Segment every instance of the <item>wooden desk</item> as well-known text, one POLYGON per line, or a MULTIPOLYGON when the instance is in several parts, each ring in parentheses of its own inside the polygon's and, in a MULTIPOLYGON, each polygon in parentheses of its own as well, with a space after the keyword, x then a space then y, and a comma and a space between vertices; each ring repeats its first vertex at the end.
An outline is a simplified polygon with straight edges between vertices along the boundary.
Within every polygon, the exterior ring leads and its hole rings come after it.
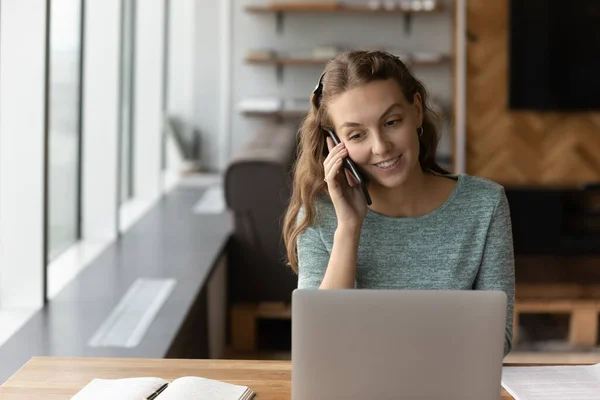
MULTIPOLYGON (((170 380, 183 376, 198 376, 225 381, 230 383, 247 386, 256 391, 258 400, 289 400, 291 396, 291 365, 289 361, 200 360, 157 359, 89 358, 72 358, 34 357, 0 387, 0 399, 5 400, 27 399, 32 400, 65 400, 70 398, 94 378, 104 378, 111 379, 130 377, 159 377, 170 380)), ((502 400, 512 400, 512 397, 503 391, 502 400)))

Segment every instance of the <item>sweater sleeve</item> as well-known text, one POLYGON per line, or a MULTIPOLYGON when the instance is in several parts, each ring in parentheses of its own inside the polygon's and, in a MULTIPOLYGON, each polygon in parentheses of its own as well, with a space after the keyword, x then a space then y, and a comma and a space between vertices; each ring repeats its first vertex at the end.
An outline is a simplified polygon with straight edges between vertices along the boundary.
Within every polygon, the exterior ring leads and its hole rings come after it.
POLYGON ((500 290, 505 292, 507 296, 507 305, 504 354, 505 356, 510 352, 512 344, 512 338, 514 303, 514 294, 515 282, 513 241, 509 205, 504 190, 502 190, 492 216, 488 230, 481 264, 474 285, 475 290, 500 290))
MULTIPOLYGON (((298 236, 297 243, 298 265, 298 289, 313 288, 319 288, 324 277, 330 256, 321 237, 318 226, 310 226, 298 236)), ((301 210, 298 220, 299 223, 303 218, 303 213, 301 210)))

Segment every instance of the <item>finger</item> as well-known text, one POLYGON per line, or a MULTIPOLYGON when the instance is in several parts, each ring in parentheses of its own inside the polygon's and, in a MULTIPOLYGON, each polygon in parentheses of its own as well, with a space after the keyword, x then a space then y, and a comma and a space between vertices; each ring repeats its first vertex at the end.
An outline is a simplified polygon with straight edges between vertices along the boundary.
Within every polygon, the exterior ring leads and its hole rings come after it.
POLYGON ((324 162, 324 167, 326 168, 333 163, 337 161, 338 158, 344 158, 348 156, 348 152, 346 148, 342 144, 335 147, 332 150, 326 158, 324 162))
POLYGON ((355 187, 358 183, 355 179, 354 177, 348 169, 344 169, 345 173, 348 183, 350 187, 355 187))
POLYGON ((326 143, 329 151, 331 151, 334 146, 335 148, 332 138, 328 136, 327 138, 326 136, 326 143))
POLYGON ((338 158, 336 162, 335 161, 329 170, 326 175, 327 183, 330 187, 335 187, 337 183, 335 179, 338 172, 342 164, 342 159, 338 158))

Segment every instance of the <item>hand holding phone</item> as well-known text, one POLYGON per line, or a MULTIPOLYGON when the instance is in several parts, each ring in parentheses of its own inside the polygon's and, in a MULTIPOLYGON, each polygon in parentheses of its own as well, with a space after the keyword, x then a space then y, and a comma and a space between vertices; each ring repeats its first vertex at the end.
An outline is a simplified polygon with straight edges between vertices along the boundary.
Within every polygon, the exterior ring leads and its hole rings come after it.
MULTIPOLYGON (((367 182, 366 178, 360 171, 356 164, 351 160, 349 156, 346 156, 343 160, 343 167, 348 170, 354 179, 358 184, 362 192, 367 205, 371 205, 372 201, 368 192, 367 186, 367 182)), ((332 130, 322 128, 328 135, 332 139, 334 146, 338 145, 342 142, 332 130)))
POLYGON ((329 195, 333 203, 338 221, 338 228, 344 229, 345 228, 355 229, 361 227, 367 212, 367 205, 371 201, 366 190, 366 181, 354 163, 348 157, 347 149, 342 144, 336 146, 332 136, 325 136, 329 152, 323 164, 329 195), (358 173, 358 180, 355 176, 354 173, 358 173), (347 164, 350 160, 352 167, 347 164))

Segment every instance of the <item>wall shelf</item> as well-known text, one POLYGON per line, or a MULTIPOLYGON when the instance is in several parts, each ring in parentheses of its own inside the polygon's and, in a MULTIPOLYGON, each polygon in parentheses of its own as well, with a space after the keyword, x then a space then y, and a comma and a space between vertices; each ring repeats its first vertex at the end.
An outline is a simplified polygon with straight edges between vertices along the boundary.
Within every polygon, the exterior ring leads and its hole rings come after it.
POLYGON ((247 117, 253 118, 257 118, 274 119, 283 120, 300 119, 305 117, 308 111, 290 111, 268 112, 245 111, 241 113, 247 117))
MULTIPOLYGON (((343 17, 350 17, 352 21, 363 25, 370 17, 379 19, 371 21, 376 27, 379 23, 393 29, 396 23, 403 32, 399 32, 400 40, 409 38, 413 24, 418 22, 433 26, 439 23, 452 28, 457 10, 457 3, 452 0, 439 0, 416 2, 410 1, 411 6, 421 4, 420 10, 416 8, 407 9, 401 1, 395 0, 396 8, 388 9, 383 6, 374 9, 368 5, 366 0, 361 4, 347 4, 343 1, 324 0, 301 3, 288 0, 279 2, 272 0, 262 0, 262 4, 242 6, 244 11, 255 24, 273 23, 276 34, 280 35, 284 32, 285 18, 312 18, 310 30, 325 23, 341 27, 343 17), (313 21, 317 17, 326 19, 318 22, 313 21)), ((277 90, 273 95, 290 92, 290 87, 282 85, 285 73, 291 66, 294 73, 305 73, 299 69, 304 68, 316 77, 316 69, 321 68, 332 58, 326 55, 348 50, 357 50, 343 46, 334 48, 335 40, 319 45, 303 43, 296 48, 277 48, 276 43, 284 43, 280 39, 265 41, 264 45, 257 45, 255 49, 241 49, 241 62, 252 67, 271 68, 276 75, 277 90)), ((371 43, 370 49, 380 48, 393 54, 397 53, 408 68, 416 73, 428 73, 427 68, 450 70, 451 77, 455 77, 455 45, 451 44, 449 48, 436 46, 437 51, 428 51, 427 43, 415 44, 410 48, 398 47, 397 42, 379 43, 380 39, 375 33, 370 38, 377 41, 376 45, 371 43), (396 46, 393 51, 390 46, 396 46)), ((303 104, 278 107, 253 107, 251 103, 247 106, 238 107, 238 115, 251 119, 275 120, 279 123, 298 123, 307 115, 303 104), (261 108, 271 111, 253 111, 261 108)), ((452 98, 456 99, 455 86, 451 86, 449 95, 443 94, 443 101, 434 101, 436 110, 441 114, 443 120, 441 129, 454 136, 451 125, 455 125, 456 110, 452 98)), ((440 162, 451 170, 455 168, 454 139, 450 139, 450 143, 444 143, 446 153, 438 157, 440 162)), ((294 27, 296 35, 307 28, 298 25, 302 21, 298 20, 294 27)), ((428 41, 439 39, 427 34, 428 41)), ((445 80, 445 76, 436 75, 436 79, 445 80)))
POLYGON ((445 12, 444 4, 438 0, 433 8, 429 9, 412 10, 407 10, 397 7, 393 9, 379 8, 372 8, 366 5, 345 5, 336 3, 314 4, 291 3, 289 4, 273 4, 260 6, 256 5, 247 6, 245 9, 247 13, 262 14, 276 14, 276 29, 279 34, 283 33, 284 19, 284 14, 336 14, 359 15, 403 15, 405 20, 405 31, 408 35, 410 31, 411 17, 417 14, 433 14, 445 12))
MULTIPOLYGON (((314 66, 325 65, 330 59, 289 57, 257 58, 259 57, 246 57, 246 63, 255 65, 266 66, 273 66, 277 67, 277 80, 280 84, 283 80, 283 68, 286 66, 314 66)), ((446 54, 435 59, 412 60, 410 59, 405 62, 408 68, 414 67, 443 65, 451 61, 451 57, 446 54)))
POLYGON ((324 14, 360 14, 385 15, 424 14, 439 13, 445 10, 442 3, 437 2, 435 7, 430 10, 405 10, 398 8, 390 10, 383 8, 378 8, 374 9, 367 6, 355 5, 332 5, 326 4, 322 6, 295 4, 277 4, 261 6, 247 6, 246 11, 250 13, 260 13, 264 14, 271 13, 301 13, 324 14))
MULTIPOLYGON (((275 58, 257 58, 247 57, 246 62, 250 64, 263 65, 270 65, 274 66, 283 65, 322 65, 328 62, 330 59, 304 58, 287 57, 275 58)), ((445 55, 437 59, 431 60, 410 60, 406 61, 407 66, 427 66, 440 65, 449 62, 452 57, 445 55)))
POLYGON ((283 65, 322 65, 328 62, 330 59, 304 58, 285 57, 279 58, 269 58, 271 59, 246 57, 246 62, 250 64, 263 65, 270 65, 274 66, 283 65))

